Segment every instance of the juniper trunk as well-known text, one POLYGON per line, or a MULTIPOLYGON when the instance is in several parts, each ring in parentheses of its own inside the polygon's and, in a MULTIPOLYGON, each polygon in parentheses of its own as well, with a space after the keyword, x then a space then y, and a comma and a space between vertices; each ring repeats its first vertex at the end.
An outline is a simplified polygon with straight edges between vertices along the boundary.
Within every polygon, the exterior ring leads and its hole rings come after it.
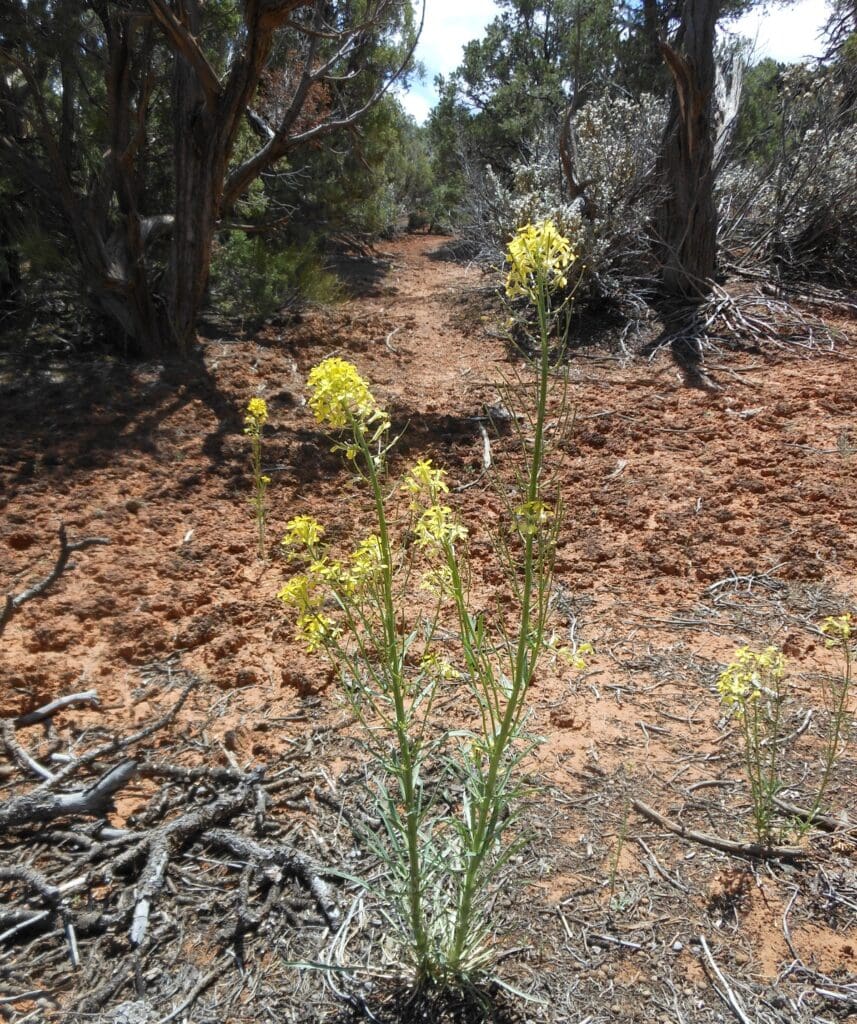
POLYGON ((657 245, 661 264, 661 285, 666 296, 684 301, 697 301, 707 293, 715 271, 717 218, 713 194, 713 166, 714 146, 713 97, 715 81, 714 43, 720 0, 685 0, 682 23, 682 53, 665 43, 661 43, 661 52, 673 78, 674 90, 659 160, 659 176, 666 190, 656 218, 657 245))

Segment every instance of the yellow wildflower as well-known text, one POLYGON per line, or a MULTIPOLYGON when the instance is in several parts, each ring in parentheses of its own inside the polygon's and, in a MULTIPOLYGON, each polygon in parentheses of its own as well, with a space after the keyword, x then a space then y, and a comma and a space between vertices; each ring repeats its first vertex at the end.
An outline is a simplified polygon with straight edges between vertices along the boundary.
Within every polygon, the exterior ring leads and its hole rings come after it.
POLYGON ((467 531, 465 527, 452 519, 452 511, 448 506, 435 504, 431 506, 424 511, 417 521, 415 527, 416 543, 419 548, 423 549, 429 547, 441 547, 447 544, 452 544, 467 537, 467 531))
POLYGON ((376 424, 375 439, 390 426, 389 416, 378 406, 366 383, 352 363, 337 357, 331 357, 321 362, 309 372, 307 383, 311 393, 309 405, 318 422, 334 429, 344 429, 356 422, 362 426, 376 424))
POLYGON ((323 604, 323 596, 315 588, 314 581, 307 575, 299 574, 288 580, 277 594, 278 599, 288 606, 294 607, 302 614, 318 608, 323 604))
POLYGON ((359 591, 363 589, 367 583, 378 579, 386 567, 384 562, 380 537, 373 533, 362 541, 351 555, 351 565, 347 580, 352 590, 359 591))
POLYGON ((510 268, 506 280, 506 293, 509 298, 523 297, 535 302, 538 287, 544 285, 553 290, 565 288, 568 284, 567 272, 578 257, 572 252, 569 240, 561 235, 552 220, 545 220, 534 225, 530 224, 521 228, 509 244, 506 257, 510 268))
POLYGON ((423 576, 419 585, 420 589, 428 592, 439 598, 450 598, 454 596, 454 584, 452 572, 447 564, 428 569, 423 576))
POLYGON ((819 630, 828 637, 826 644, 829 648, 848 643, 852 635, 853 625, 853 620, 850 613, 846 613, 839 616, 829 616, 824 619, 819 630))
POLYGON ((763 691, 784 678, 786 665, 784 656, 778 648, 770 646, 761 652, 755 652, 746 647, 742 647, 735 652, 734 659, 716 681, 722 702, 740 714, 743 706, 749 701, 759 699, 763 691))
POLYGON ((431 459, 421 459, 406 473, 400 488, 413 496, 411 508, 419 507, 416 499, 426 497, 434 504, 442 493, 448 493, 449 489, 444 479, 447 473, 443 470, 433 468, 431 459))
POLYGON ((249 400, 244 420, 244 433, 250 435, 258 435, 268 419, 268 412, 266 403, 264 399, 255 397, 249 400))
POLYGON ((324 527, 313 517, 309 515, 301 515, 291 519, 286 526, 286 531, 281 542, 284 547, 304 547, 312 549, 317 546, 324 534, 324 527))
POLYGON ((515 509, 514 513, 518 529, 522 536, 534 536, 554 515, 552 508, 544 502, 536 500, 523 503, 515 509))
POLYGON ((307 612, 299 616, 296 625, 296 631, 298 635, 304 642, 309 653, 314 653, 328 643, 334 640, 339 636, 340 632, 332 620, 327 616, 319 612, 307 612))
POLYGON ((426 675, 432 676, 442 681, 451 681, 461 678, 461 673, 446 659, 440 656, 435 652, 428 652, 422 656, 420 663, 420 670, 426 675))

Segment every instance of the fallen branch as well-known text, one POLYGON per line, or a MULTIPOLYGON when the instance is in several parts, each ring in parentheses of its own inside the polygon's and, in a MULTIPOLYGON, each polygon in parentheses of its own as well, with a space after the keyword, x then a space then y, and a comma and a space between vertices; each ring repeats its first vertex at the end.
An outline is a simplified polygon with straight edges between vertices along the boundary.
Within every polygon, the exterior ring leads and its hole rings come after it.
POLYGON ((236 792, 220 798, 208 805, 193 810, 157 829, 135 846, 119 855, 111 865, 111 872, 115 873, 121 867, 139 858, 143 852, 148 852, 148 858, 136 887, 136 899, 129 936, 132 945, 139 947, 146 938, 150 913, 153 902, 164 886, 166 871, 174 854, 183 847, 188 840, 214 826, 230 819, 243 810, 250 792, 248 787, 241 785, 236 792))
POLYGON ((70 556, 73 552, 83 550, 94 545, 107 545, 111 542, 107 538, 95 537, 84 538, 75 542, 69 542, 64 524, 61 524, 58 531, 60 548, 56 563, 50 573, 43 579, 17 595, 7 595, 3 609, 0 613, 0 632, 2 632, 14 613, 25 603, 42 595, 60 577, 67 567, 70 556))
POLYGON ((732 1010, 742 1024, 753 1024, 721 972, 712 955, 704 936, 700 935, 699 939, 708 964, 724 991, 720 991, 715 985, 715 990, 732 1010))
POLYGON ((774 802, 778 809, 787 814, 816 826, 822 830, 832 833, 854 831, 854 828, 849 829, 849 822, 845 817, 838 819, 831 815, 827 815, 819 811, 803 808, 775 796, 774 802))
POLYGON ((61 709, 77 704, 86 703, 98 705, 98 696, 96 690, 92 690, 68 695, 57 699, 31 712, 20 716, 13 720, 13 726, 17 729, 28 727, 39 723, 52 716, 61 709))
POLYGON ((235 856, 247 861, 264 872, 265 868, 277 868, 300 881, 311 894, 329 926, 334 929, 339 924, 340 914, 332 898, 329 887, 319 876, 318 870, 307 857, 292 849, 282 846, 265 846, 236 833, 219 829, 212 829, 205 834, 204 839, 228 850, 235 856))
POLYGON ((639 814, 670 832, 683 838, 733 855, 763 859, 794 860, 805 858, 807 854, 803 848, 791 846, 771 846, 755 843, 742 843, 688 829, 682 825, 664 817, 658 812, 635 798, 631 805, 639 814))
POLYGON ((128 783, 137 772, 137 763, 132 760, 126 760, 112 768, 91 786, 67 793, 55 793, 39 790, 8 800, 0 806, 0 830, 27 823, 40 823, 71 815, 102 816, 112 809, 114 794, 128 783))

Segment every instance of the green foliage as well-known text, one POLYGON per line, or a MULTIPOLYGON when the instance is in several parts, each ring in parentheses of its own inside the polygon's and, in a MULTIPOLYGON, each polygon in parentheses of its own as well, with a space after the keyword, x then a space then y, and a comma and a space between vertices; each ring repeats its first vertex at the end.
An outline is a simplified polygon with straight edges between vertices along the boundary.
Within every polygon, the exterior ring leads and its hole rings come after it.
POLYGON ((779 146, 783 123, 781 104, 779 95, 783 66, 770 59, 765 59, 747 70, 745 74, 737 125, 732 143, 734 152, 750 163, 766 163, 774 156, 779 146))
POLYGON ((212 304, 227 316, 246 316, 250 318, 264 318, 297 298, 310 302, 333 303, 341 297, 340 287, 334 275, 324 270, 316 245, 281 244, 258 235, 233 232, 216 245, 213 253, 210 285, 212 304))

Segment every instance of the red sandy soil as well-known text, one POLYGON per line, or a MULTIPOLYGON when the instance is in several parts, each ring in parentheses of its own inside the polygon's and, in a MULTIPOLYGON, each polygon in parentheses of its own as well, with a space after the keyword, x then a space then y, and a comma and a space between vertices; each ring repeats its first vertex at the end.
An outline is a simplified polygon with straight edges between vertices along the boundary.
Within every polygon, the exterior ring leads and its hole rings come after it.
MULTIPOLYGON (((447 468, 453 488, 478 480, 484 443, 478 418, 499 402, 497 383, 515 364, 497 330, 502 318, 480 270, 428 258, 438 239, 412 237, 392 244, 392 269, 342 306, 283 316, 247 339, 208 337, 191 367, 99 361, 37 365, 7 374, 0 418, 0 592, 17 592, 51 569, 60 522, 73 539, 102 535, 110 545, 88 548, 44 597, 25 604, 0 639, 0 716, 14 716, 62 694, 95 688, 101 708, 68 710, 58 721, 73 736, 94 725, 130 732, 170 705, 162 684, 148 682, 148 667, 166 660, 202 678, 181 716, 180 729, 241 766, 273 760, 313 724, 344 716, 327 668, 298 649, 276 591, 291 571, 276 543, 287 520, 300 512, 316 514, 338 544, 366 534, 372 525, 368 507, 305 406, 305 375, 321 358, 337 354, 354 361, 396 423, 408 428, 390 467, 395 475, 419 455, 447 468), (242 432, 243 408, 257 394, 269 403, 264 459, 270 477, 269 561, 257 560, 249 502, 249 445, 242 432)), ((797 722, 810 707, 816 717, 791 754, 796 783, 817 766, 821 672, 836 668, 814 629, 821 617, 857 607, 857 350, 844 332, 834 352, 795 348, 715 355, 706 368, 720 391, 690 389, 668 354, 631 362, 583 346, 570 357, 575 430, 551 468, 569 511, 556 571, 562 590, 559 624, 597 649, 583 674, 546 668, 532 690, 533 731, 545 737, 531 768, 559 801, 546 816, 551 836, 527 896, 554 911, 580 892, 599 890, 566 918, 569 941, 579 939, 579 922, 621 895, 630 922, 655 874, 633 837, 644 837, 664 869, 685 879, 672 907, 676 970, 690 989, 707 984, 683 928, 690 920, 706 922, 719 960, 757 980, 773 981, 792 959, 781 921, 792 890, 789 875, 744 872, 740 863, 672 838, 626 810, 636 796, 694 827, 742 839, 750 834, 735 731, 724 720, 714 688, 717 673, 738 645, 778 643, 790 658, 797 722), (610 895, 603 882, 616 865, 610 895)), ((791 942, 804 962, 840 980, 856 971, 854 916, 826 916, 803 894, 792 908, 791 942)), ((471 530, 471 556, 476 573, 501 506, 484 479, 450 496, 471 530)), ((648 975, 629 953, 594 976, 617 993, 613 1019, 637 1019, 628 1007, 648 975)), ((828 800, 831 809, 857 814, 854 743, 844 756, 828 800)), ((855 845, 841 843, 831 856, 844 886, 855 885, 855 845)), ((492 458, 501 471, 512 438, 492 439, 492 458)), ((335 779, 345 761, 324 766, 335 779)))

